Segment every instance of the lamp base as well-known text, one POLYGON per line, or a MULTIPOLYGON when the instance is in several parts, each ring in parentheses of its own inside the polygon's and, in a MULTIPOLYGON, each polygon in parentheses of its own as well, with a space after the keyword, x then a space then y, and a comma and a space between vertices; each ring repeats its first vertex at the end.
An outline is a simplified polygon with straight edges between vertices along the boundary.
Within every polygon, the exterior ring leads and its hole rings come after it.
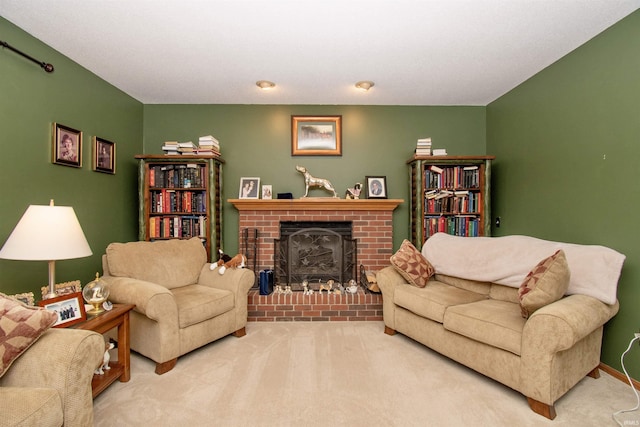
POLYGON ((42 296, 43 300, 54 298, 58 296, 57 293, 51 291, 46 294, 42 296))

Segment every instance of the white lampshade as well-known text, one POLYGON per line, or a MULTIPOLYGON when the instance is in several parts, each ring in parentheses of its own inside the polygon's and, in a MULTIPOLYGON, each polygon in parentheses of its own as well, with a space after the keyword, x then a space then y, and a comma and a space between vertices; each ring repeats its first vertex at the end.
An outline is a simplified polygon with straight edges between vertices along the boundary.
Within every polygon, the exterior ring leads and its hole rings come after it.
POLYGON ((46 261, 79 258, 93 255, 74 211, 72 207, 31 205, 26 211, 0 251, 0 258, 15 260, 23 260, 46 261))
POLYGON ((30 205, 0 251, 0 258, 15 260, 47 261, 49 273, 49 291, 44 298, 51 298, 56 296, 55 287, 55 261, 59 260, 79 258, 93 255, 72 207, 54 206, 52 200, 50 206, 30 205))

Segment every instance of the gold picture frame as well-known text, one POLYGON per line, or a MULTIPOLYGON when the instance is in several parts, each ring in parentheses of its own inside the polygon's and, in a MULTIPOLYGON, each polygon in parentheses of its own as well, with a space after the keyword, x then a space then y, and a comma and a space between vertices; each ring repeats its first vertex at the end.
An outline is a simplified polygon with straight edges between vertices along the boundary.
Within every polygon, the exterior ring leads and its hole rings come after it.
POLYGON ((27 293, 22 293, 13 295, 9 295, 9 297, 13 298, 19 301, 28 306, 35 306, 35 300, 34 293, 32 292, 25 292, 27 293))
MULTIPOLYGON (((82 286, 80 280, 73 281, 66 282, 54 284, 54 289, 57 295, 59 296, 63 295, 67 295, 83 291, 82 290, 82 286)), ((41 286, 42 298, 44 300, 44 296, 49 293, 49 286, 41 286)))
POLYGON ((292 145, 291 152, 292 156, 342 156, 342 140, 341 136, 342 116, 337 116, 291 116, 292 130, 292 145))
POLYGON ((94 171, 110 174, 115 174, 116 144, 113 142, 94 136, 92 139, 93 152, 92 161, 92 166, 94 171))
POLYGON ((57 123, 53 123, 52 136, 52 163, 71 167, 82 168, 82 132, 78 130, 57 123))

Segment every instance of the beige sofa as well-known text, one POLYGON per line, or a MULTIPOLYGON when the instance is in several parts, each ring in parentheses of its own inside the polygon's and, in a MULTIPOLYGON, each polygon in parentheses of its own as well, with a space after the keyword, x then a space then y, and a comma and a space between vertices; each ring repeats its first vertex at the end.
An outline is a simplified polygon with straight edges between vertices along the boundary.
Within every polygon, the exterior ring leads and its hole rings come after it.
POLYGON ((19 357, 12 364, 0 381, 0 426, 70 426, 85 427, 93 425, 93 403, 91 385, 94 371, 103 359, 105 344, 102 335, 90 331, 70 329, 49 329, 19 357))
POLYGON ((187 240, 174 240, 147 242, 111 243, 103 257, 104 280, 110 285, 110 300, 115 303, 130 303, 136 305, 130 319, 131 349, 155 361, 157 374, 162 374, 174 368, 178 357, 229 334, 244 336, 247 318, 248 291, 254 283, 254 272, 247 269, 227 269, 222 276, 217 269, 212 270, 206 259, 206 252, 198 237, 187 240))
POLYGON ((450 236, 439 233, 426 241, 421 253, 435 269, 435 274, 423 288, 408 284, 395 266, 385 268, 377 273, 378 284, 383 294, 383 313, 386 333, 392 335, 397 331, 448 357, 504 384, 523 394, 534 411, 550 419, 555 417, 554 403, 586 375, 597 378, 604 324, 617 313, 616 288, 624 256, 610 249, 599 246, 585 246, 546 241, 523 236, 468 238, 450 236), (564 249, 571 277, 565 296, 534 311, 527 319, 523 318, 519 301, 518 286, 537 263, 558 249, 564 249))

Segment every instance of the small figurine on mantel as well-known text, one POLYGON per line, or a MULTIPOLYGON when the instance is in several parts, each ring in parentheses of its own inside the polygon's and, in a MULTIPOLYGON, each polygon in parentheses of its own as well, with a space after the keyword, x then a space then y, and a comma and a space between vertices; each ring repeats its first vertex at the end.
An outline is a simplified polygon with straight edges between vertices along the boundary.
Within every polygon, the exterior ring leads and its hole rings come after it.
POLYGON ((359 196, 361 192, 361 182, 360 184, 359 182, 355 184, 353 188, 348 188, 346 191, 345 198, 348 199, 359 199, 359 196))
POLYGON ((308 197, 308 192, 311 187, 317 187, 322 188, 328 191, 333 193, 333 198, 339 198, 335 189, 329 180, 326 179, 313 177, 307 170, 304 166, 296 166, 296 170, 304 175, 305 183, 305 193, 302 198, 308 197))

